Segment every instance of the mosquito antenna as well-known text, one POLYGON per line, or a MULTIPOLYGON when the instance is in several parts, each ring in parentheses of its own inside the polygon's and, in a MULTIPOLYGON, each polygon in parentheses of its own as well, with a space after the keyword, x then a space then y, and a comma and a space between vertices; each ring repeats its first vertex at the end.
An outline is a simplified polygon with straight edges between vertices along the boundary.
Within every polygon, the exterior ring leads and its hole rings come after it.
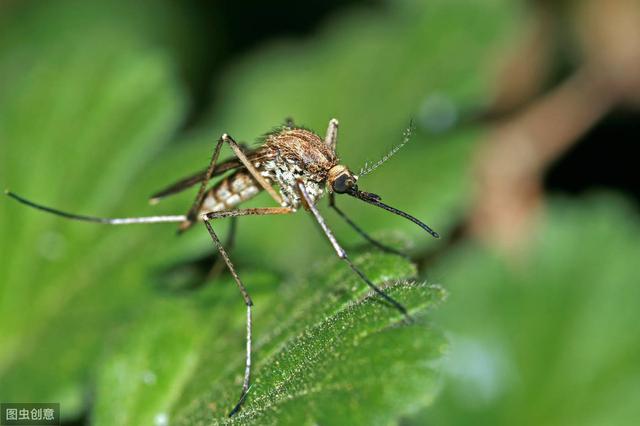
POLYGON ((21 203, 36 209, 44 211, 55 215, 60 216, 73 220, 85 221, 113 225, 120 225, 146 223, 157 223, 178 222, 182 222, 186 220, 186 215, 154 216, 122 218, 105 218, 81 215, 73 214, 49 207, 41 205, 26 199, 8 190, 4 190, 5 194, 21 203))
POLYGON ((366 192, 363 192, 356 189, 352 189, 352 190, 346 193, 368 203, 377 206, 409 220, 413 222, 419 226, 435 238, 440 238, 439 234, 428 226, 416 218, 404 212, 390 206, 382 202, 380 197, 378 195, 366 192))
POLYGON ((369 174, 388 160, 396 154, 402 147, 408 143, 415 128, 412 120, 409 126, 403 133, 403 138, 401 142, 393 147, 390 151, 385 154, 381 159, 374 163, 365 162, 364 166, 360 170, 358 176, 363 176, 369 174))

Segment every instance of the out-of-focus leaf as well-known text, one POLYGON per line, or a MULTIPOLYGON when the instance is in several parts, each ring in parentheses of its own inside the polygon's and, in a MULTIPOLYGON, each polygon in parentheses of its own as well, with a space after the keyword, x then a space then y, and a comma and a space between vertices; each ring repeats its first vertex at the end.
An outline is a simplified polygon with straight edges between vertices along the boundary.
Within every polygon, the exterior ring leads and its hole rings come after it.
POLYGON ((255 315, 254 385, 242 411, 230 421, 226 417, 239 395, 239 384, 244 362, 244 306, 232 280, 218 282, 179 305, 161 302, 147 309, 146 318, 107 361, 99 379, 94 419, 97 424, 113 424, 115 413, 118 424, 207 424, 225 422, 248 424, 290 424, 329 423, 338 419, 346 424, 386 424, 431 402, 437 388, 437 362, 446 347, 442 334, 426 321, 425 314, 444 298, 441 287, 404 280, 416 274, 414 267, 399 257, 368 253, 358 256, 356 260, 377 283, 387 282, 390 293, 408 306, 418 320, 408 326, 398 312, 367 291, 365 286, 339 260, 332 260, 318 267, 313 276, 292 280, 278 291, 277 278, 252 274, 246 275, 245 282, 254 289, 255 315))
POLYGON ((640 232, 637 213, 619 199, 612 196, 601 196, 578 202, 556 200, 548 212, 528 256, 520 264, 508 265, 500 258, 476 247, 465 247, 452 254, 438 266, 436 275, 445 278, 451 296, 440 318, 451 332, 452 344, 447 383, 439 401, 416 424, 480 424, 503 425, 522 424, 568 425, 636 424, 640 414, 640 407, 635 403, 640 397, 640 335, 637 331, 637 316, 640 309, 640 289, 636 264, 640 256, 640 232))
MULTIPOLYGON (((171 64, 165 55, 144 45, 136 34, 79 18, 87 8, 74 9, 75 3, 56 2, 56 19, 45 20, 39 14, 26 11, 2 29, 0 58, 0 184, 35 200, 67 210, 108 216, 129 213, 144 205, 144 198, 134 203, 135 178, 154 154, 175 130, 183 114, 184 100, 176 84, 171 64)), ((56 401, 62 403, 64 417, 73 416, 81 409, 94 363, 111 333, 126 324, 150 292, 142 283, 155 249, 148 244, 159 228, 111 228, 69 221, 27 208, 3 196, 0 208, 0 401, 56 401)))

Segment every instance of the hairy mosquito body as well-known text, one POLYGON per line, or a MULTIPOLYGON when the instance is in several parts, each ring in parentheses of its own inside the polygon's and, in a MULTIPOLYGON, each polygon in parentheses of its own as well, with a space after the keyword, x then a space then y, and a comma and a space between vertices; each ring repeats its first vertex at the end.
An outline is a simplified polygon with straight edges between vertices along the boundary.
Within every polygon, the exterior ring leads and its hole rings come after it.
MULTIPOLYGON (((329 193, 329 206, 361 235, 380 249, 398 254, 396 250, 385 246, 370 237, 337 207, 335 194, 345 194, 393 213, 411 221, 436 238, 438 234, 422 222, 410 215, 383 203, 378 195, 358 190, 358 178, 347 166, 340 164, 336 149, 338 130, 338 120, 331 119, 324 139, 310 130, 298 127, 291 122, 269 133, 264 137, 262 145, 255 149, 242 148, 227 134, 222 135, 215 147, 208 168, 183 179, 153 195, 150 201, 154 203, 165 197, 182 191, 196 184, 201 184, 190 210, 184 215, 158 216, 123 218, 105 218, 73 214, 37 204, 8 191, 7 195, 26 205, 71 219, 115 225, 141 223, 179 222, 181 232, 199 221, 203 222, 222 260, 230 272, 239 290, 246 308, 246 351, 245 367, 240 398, 229 414, 231 416, 239 411, 247 396, 250 387, 252 343, 252 299, 211 223, 218 219, 252 215, 262 216, 291 214, 302 208, 310 212, 319 225, 336 253, 363 282, 388 303, 405 316, 409 316, 405 307, 372 282, 350 259, 326 223, 315 204, 325 195, 329 193), (278 206, 259 208, 237 208, 240 204, 253 198, 264 190, 278 206), (217 162, 223 144, 229 145, 235 156, 222 162, 217 162), (210 180, 218 175, 222 178, 208 188, 210 180)), ((408 141, 410 134, 408 130, 402 143, 372 167, 365 168, 363 174, 369 173, 389 158, 408 141)))
MULTIPOLYGON (((294 211, 298 209, 302 202, 296 185, 301 180, 314 203, 324 195, 329 170, 337 164, 338 160, 334 152, 325 145, 320 137, 309 130, 297 128, 285 128, 266 135, 265 142, 258 155, 254 155, 253 166, 271 185, 277 185, 282 200, 281 207, 289 207, 294 211)), ((248 171, 240 170, 218 182, 207 191, 198 211, 198 216, 210 212, 217 212, 233 208, 253 198, 264 190, 248 171)))

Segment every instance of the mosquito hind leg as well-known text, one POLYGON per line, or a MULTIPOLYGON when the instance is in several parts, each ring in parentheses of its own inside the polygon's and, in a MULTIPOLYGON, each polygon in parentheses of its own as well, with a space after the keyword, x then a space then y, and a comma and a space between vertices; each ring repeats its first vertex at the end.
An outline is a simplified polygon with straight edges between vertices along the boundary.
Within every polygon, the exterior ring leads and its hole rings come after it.
POLYGON ((344 249, 340 245, 317 208, 313 203, 313 201, 307 192, 303 182, 298 182, 298 190, 305 203, 313 215, 333 247, 338 257, 346 262, 349 266, 366 284, 386 301, 404 315, 407 320, 412 320, 407 310, 404 306, 389 295, 382 289, 375 285, 351 260, 344 249))
POLYGON ((329 206, 349 225, 360 235, 371 244, 383 251, 388 253, 393 254, 407 258, 408 256, 404 253, 398 250, 388 246, 380 242, 373 238, 369 235, 346 215, 342 210, 338 208, 335 202, 335 197, 332 192, 329 196, 329 206))

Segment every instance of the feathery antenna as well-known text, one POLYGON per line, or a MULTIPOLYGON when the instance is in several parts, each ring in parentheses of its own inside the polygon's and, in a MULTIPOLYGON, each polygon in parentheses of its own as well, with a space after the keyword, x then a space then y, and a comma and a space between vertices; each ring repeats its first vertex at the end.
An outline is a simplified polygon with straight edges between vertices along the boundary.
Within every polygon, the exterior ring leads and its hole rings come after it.
POLYGON ((408 143, 415 128, 414 124, 412 119, 409 126, 403 133, 403 137, 402 142, 396 145, 378 161, 374 163, 365 162, 364 166, 361 169, 358 176, 363 176, 369 174, 388 160, 398 152, 402 147, 408 143))

